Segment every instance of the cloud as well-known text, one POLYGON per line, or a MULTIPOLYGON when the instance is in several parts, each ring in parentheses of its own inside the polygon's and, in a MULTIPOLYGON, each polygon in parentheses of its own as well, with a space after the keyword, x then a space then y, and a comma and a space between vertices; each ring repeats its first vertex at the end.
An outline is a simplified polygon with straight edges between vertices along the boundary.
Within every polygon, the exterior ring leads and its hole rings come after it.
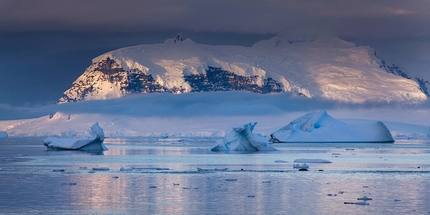
POLYGON ((303 33, 332 32, 336 34, 349 36, 356 35, 364 36, 387 35, 396 35, 400 33, 397 29, 415 29, 422 34, 430 34, 430 30, 425 27, 425 23, 430 23, 429 9, 430 5, 428 0, 402 1, 382 0, 370 0, 354 1, 332 0, 313 1, 293 0, 289 1, 277 0, 264 1, 260 0, 208 0, 204 1, 192 0, 175 1, 171 0, 154 1, 150 0, 128 0, 124 1, 108 0, 94 0, 90 1, 82 0, 69 1, 41 0, 26 1, 22 0, 3 0, 0 4, 0 29, 29 30, 81 30, 104 31, 180 30, 232 32, 247 33, 263 33, 296 32, 303 33), (402 23, 391 19, 393 15, 409 16, 402 23), (396 29, 383 28, 384 25, 390 25, 393 21, 397 23, 396 29))
POLYGON ((273 116, 291 112, 306 112, 314 110, 341 109, 368 109, 381 108, 400 109, 404 108, 409 109, 418 109, 428 107, 426 104, 412 105, 397 103, 391 103, 372 101, 360 104, 341 103, 333 101, 318 99, 311 99, 295 96, 289 93, 268 94, 258 94, 247 92, 241 92, 230 91, 228 92, 216 92, 177 94, 164 93, 162 94, 150 94, 132 95, 117 99, 88 101, 73 103, 69 103, 58 105, 52 105, 34 109, 28 112, 33 115, 37 114, 41 116, 56 112, 60 112, 68 114, 85 113, 95 114, 124 115, 143 117, 173 117, 218 116, 273 116))

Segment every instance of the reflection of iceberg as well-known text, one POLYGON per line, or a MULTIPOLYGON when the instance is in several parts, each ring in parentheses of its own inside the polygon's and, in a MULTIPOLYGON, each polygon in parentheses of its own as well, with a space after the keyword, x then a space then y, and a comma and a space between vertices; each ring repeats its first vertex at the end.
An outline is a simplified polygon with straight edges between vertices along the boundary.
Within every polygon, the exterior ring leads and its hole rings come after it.
POLYGON ((271 134, 271 141, 274 142, 358 142, 367 142, 390 143, 394 142, 390 132, 382 122, 377 122, 358 124, 347 124, 333 118, 324 111, 317 112, 311 112, 294 120, 286 126, 271 134))
POLYGON ((257 122, 251 122, 246 124, 233 127, 233 130, 227 134, 226 134, 224 138, 217 141, 215 146, 210 149, 213 151, 264 151, 277 150, 271 146, 266 138, 260 135, 252 133, 253 130, 257 122))
POLYGON ((100 151, 107 150, 107 147, 103 144, 104 136, 103 129, 96 123, 90 127, 90 133, 91 137, 78 139, 74 138, 65 138, 49 137, 44 140, 44 145, 49 149, 54 149, 75 150, 83 150, 100 151))

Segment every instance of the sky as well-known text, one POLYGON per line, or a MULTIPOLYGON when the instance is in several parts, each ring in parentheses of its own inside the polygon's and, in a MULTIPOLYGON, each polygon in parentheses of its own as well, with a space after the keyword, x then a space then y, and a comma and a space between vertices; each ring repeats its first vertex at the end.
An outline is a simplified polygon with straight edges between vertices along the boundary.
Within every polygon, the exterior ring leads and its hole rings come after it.
POLYGON ((353 0, 349 1, 341 0, 233 0, 127 0, 123 1, 107 0, 0 0, 0 110, 4 115, 10 111, 19 112, 26 109, 54 104, 71 85, 74 80, 90 65, 92 59, 104 53, 121 47, 142 44, 161 43, 179 33, 199 43, 215 45, 224 44, 250 46, 261 39, 268 39, 276 35, 284 35, 292 37, 307 35, 337 35, 362 45, 370 45, 383 57, 412 69, 424 70, 430 67, 430 0, 353 0))

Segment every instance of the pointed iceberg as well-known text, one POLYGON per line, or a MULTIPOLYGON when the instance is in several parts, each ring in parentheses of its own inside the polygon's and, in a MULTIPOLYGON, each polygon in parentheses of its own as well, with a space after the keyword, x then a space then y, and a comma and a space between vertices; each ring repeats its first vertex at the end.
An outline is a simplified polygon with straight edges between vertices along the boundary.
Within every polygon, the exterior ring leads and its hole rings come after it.
POLYGON ((371 123, 353 124, 347 124, 335 119, 329 115, 328 115, 326 111, 314 111, 295 119, 286 126, 276 131, 270 135, 270 142, 303 142, 308 143, 327 142, 358 143, 362 142, 373 143, 392 143, 394 140, 388 128, 380 121, 371 123))
POLYGON ((269 140, 260 135, 252 133, 254 128, 257 123, 255 122, 250 122, 245 124, 236 126, 233 127, 232 131, 226 134, 224 138, 217 141, 215 146, 211 148, 211 151, 272 151, 277 149, 273 147, 269 144, 269 140))
POLYGON ((90 127, 90 133, 91 137, 78 139, 74 138, 67 138, 49 137, 44 140, 44 144, 48 149, 61 150, 73 150, 96 151, 103 151, 109 149, 103 144, 104 138, 104 134, 103 129, 99 126, 97 122, 90 127))

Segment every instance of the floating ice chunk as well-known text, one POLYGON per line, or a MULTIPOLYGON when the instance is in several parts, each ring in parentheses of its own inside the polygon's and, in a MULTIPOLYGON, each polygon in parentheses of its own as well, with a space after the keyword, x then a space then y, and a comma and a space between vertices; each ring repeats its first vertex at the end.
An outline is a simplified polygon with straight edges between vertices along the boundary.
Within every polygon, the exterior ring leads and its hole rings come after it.
POLYGON ((364 201, 371 200, 373 199, 366 196, 364 196, 360 198, 357 198, 357 200, 363 200, 364 201))
POLYGON ((323 159, 314 159, 300 158, 302 159, 298 159, 294 160, 294 163, 332 163, 331 161, 323 159))
POLYGON ((270 145, 268 139, 260 135, 252 133, 254 128, 257 123, 255 122, 251 122, 242 125, 234 126, 231 132, 225 135, 224 138, 216 141, 216 145, 211 148, 211 151, 273 151, 277 149, 270 145))
POLYGON ((361 201, 363 202, 344 202, 344 204, 348 204, 363 205, 368 205, 370 204, 365 201, 361 201))
POLYGON ((61 185, 67 185, 74 186, 78 184, 76 183, 61 183, 61 185))
POLYGON ((107 167, 95 167, 91 169, 94 171, 107 171, 111 170, 107 167))
POLYGON ((131 171, 134 169, 131 167, 122 167, 121 166, 120 171, 131 171))
POLYGON ((295 164, 294 163, 293 168, 300 169, 308 169, 309 168, 309 164, 308 166, 305 162, 304 164, 299 165, 301 164, 295 164))
POLYGON ((44 144, 48 149, 61 150, 78 150, 99 151, 103 151, 108 149, 103 143, 104 139, 104 135, 103 130, 96 121, 96 123, 90 127, 90 133, 91 137, 78 139, 74 138, 67 138, 49 137, 43 140, 44 144))
POLYGON ((347 124, 333 118, 324 111, 319 111, 317 112, 313 111, 292 121, 286 126, 278 130, 271 134, 270 142, 321 142, 319 143, 328 142, 366 142, 389 143, 395 142, 390 132, 382 122, 377 122, 358 124, 347 124))

